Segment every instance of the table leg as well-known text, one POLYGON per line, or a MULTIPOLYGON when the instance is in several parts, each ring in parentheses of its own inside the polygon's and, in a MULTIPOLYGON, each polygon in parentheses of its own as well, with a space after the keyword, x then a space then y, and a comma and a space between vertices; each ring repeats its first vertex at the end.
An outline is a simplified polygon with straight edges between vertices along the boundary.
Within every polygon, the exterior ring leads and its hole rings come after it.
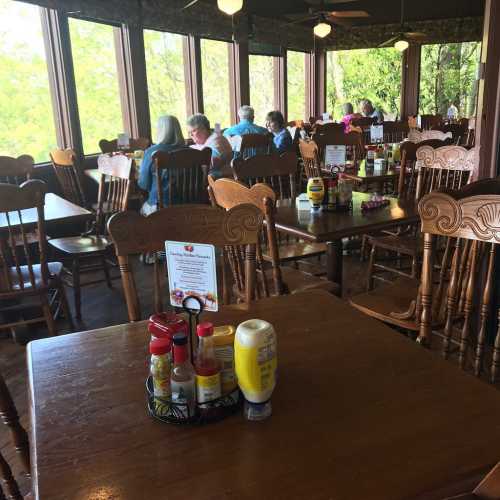
POLYGON ((342 293, 342 285, 343 263, 343 246, 342 239, 339 239, 327 242, 327 279, 335 283, 339 284, 340 290, 340 297, 342 293))

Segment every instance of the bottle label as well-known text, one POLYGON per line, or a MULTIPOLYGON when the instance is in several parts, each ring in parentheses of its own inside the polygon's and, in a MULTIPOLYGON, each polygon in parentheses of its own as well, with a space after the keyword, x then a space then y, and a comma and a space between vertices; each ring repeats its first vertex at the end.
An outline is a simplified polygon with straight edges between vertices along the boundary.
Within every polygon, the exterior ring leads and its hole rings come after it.
POLYGON ((220 373, 209 376, 204 376, 196 375, 197 397, 198 403, 202 403, 210 401, 219 398, 221 395, 221 380, 220 373))
POLYGON ((195 385, 194 379, 189 381, 179 381, 171 380, 171 389, 172 393, 171 398, 172 402, 178 405, 186 405, 185 407, 181 406, 177 408, 179 414, 181 414, 181 418, 187 418, 194 415, 195 399, 195 385))
POLYGON ((165 355, 153 355, 151 358, 151 374, 153 379, 154 397, 170 397, 171 392, 170 381, 170 359, 165 355))
POLYGON ((224 395, 235 389, 237 385, 234 367, 234 349, 232 345, 226 346, 215 346, 215 355, 221 366, 221 370, 220 374, 221 380, 221 391, 224 395))

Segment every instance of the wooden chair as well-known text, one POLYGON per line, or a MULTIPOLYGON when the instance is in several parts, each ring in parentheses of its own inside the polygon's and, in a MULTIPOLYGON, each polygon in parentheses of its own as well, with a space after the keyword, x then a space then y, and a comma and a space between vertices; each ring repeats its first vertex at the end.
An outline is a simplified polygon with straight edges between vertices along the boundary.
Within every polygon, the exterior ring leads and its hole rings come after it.
POLYGON ((280 266, 282 262, 287 260, 280 258, 280 250, 275 223, 275 211, 276 195, 272 188, 266 184, 261 183, 255 184, 250 188, 237 181, 229 179, 221 179, 214 181, 209 175, 209 192, 212 204, 228 210, 236 206, 248 203, 253 204, 262 211, 266 221, 266 227, 261 236, 261 245, 265 244, 268 253, 263 252, 260 245, 257 250, 257 261, 260 273, 262 289, 261 295, 268 297, 269 293, 267 283, 271 271, 276 295, 295 293, 315 288, 320 288, 335 293, 339 292, 337 285, 324 279, 317 278, 293 268, 280 266), (265 260, 272 266, 270 270, 265 267, 265 260))
POLYGON ((22 155, 16 158, 5 156, 0 156, 0 183, 5 183, 19 185, 25 181, 31 179, 34 169, 34 159, 28 155, 22 155))
POLYGON ((67 303, 64 287, 60 278, 63 264, 56 262, 48 262, 44 218, 44 201, 46 186, 41 180, 28 180, 20 186, 0 183, 0 219, 2 227, 0 231, 0 311, 4 317, 0 329, 9 328, 15 336, 15 325, 46 322, 50 336, 57 335, 54 318, 61 308, 72 327, 71 317, 67 303), (37 304, 42 310, 43 315, 39 317, 18 319, 18 315, 29 305, 25 302, 37 298, 37 304), (34 225, 36 229, 38 246, 39 264, 35 264, 29 246, 27 234, 34 229, 34 225), (23 210, 36 210, 37 224, 26 224, 23 220, 23 210), (49 300, 49 290, 55 290, 55 295, 49 300), (57 311, 53 313, 51 307, 59 302, 57 311))
MULTIPOLYGON (((296 183, 297 175, 297 161, 294 153, 288 152, 281 154, 259 155, 245 160, 236 158, 232 162, 233 173, 235 179, 250 187, 257 183, 265 183, 272 187, 278 200, 290 199, 295 200, 297 193, 296 183)), ((297 266, 299 261, 315 257, 319 257, 326 252, 326 243, 311 243, 284 238, 280 238, 279 242, 280 248, 280 258, 282 262, 294 262, 297 266)))
POLYGON ((105 139, 101 139, 99 142, 99 146, 103 154, 108 154, 120 151, 127 153, 131 153, 137 150, 145 150, 150 146, 151 142, 148 138, 141 137, 136 139, 131 138, 129 141, 129 148, 118 148, 118 140, 114 139, 109 141, 105 139))
POLYGON ((383 127, 383 143, 398 143, 404 140, 408 136, 409 130, 407 121, 385 121, 382 123, 383 127))
POLYGON ((312 140, 309 141, 299 140, 299 148, 301 156, 302 161, 303 169, 301 173, 301 181, 305 181, 307 184, 307 179, 314 177, 318 177, 322 176, 319 158, 319 152, 317 144, 312 140))
MULTIPOLYGON (((425 194, 442 188, 459 189, 470 181, 472 172, 477 166, 476 151, 472 150, 468 151, 460 146, 446 146, 434 149, 430 144, 418 148, 416 154, 416 162, 417 180, 408 182, 408 193, 412 193, 415 185, 415 199, 416 203, 425 194)), ((418 266, 418 258, 421 254, 422 248, 419 232, 412 231, 396 235, 378 236, 370 236, 367 241, 371 248, 367 277, 367 290, 372 290, 374 283, 374 279, 385 281, 384 277, 374 273, 378 270, 405 277, 416 278, 418 266), (397 260, 401 263, 401 257, 406 256, 410 258, 411 264, 410 272, 390 266, 380 262, 376 262, 378 248, 397 254, 397 260)), ((407 146, 409 151, 412 146, 407 146)))
POLYGON ((373 117, 363 117, 359 118, 353 118, 351 121, 351 125, 354 126, 359 127, 363 129, 364 128, 369 127, 377 122, 377 119, 373 117))
POLYGON ((77 205, 86 206, 86 202, 84 192, 81 181, 80 172, 77 166, 75 152, 70 149, 63 150, 57 149, 50 152, 51 161, 64 198, 77 205))
POLYGON ((318 154, 320 161, 324 161, 326 146, 331 145, 344 145, 348 147, 352 150, 352 160, 355 162, 364 157, 364 149, 363 134, 353 131, 345 133, 342 126, 342 130, 330 128, 323 132, 319 131, 313 135, 313 139, 318 147, 318 154))
POLYGON ((204 243, 226 248, 222 254, 223 294, 225 304, 229 297, 229 286, 228 277, 225 271, 227 262, 233 273, 234 281, 242 292, 246 302, 251 302, 255 296, 256 270, 256 249, 263 218, 260 210, 252 205, 241 205, 227 211, 204 205, 184 205, 163 208, 145 217, 134 212, 129 211, 116 214, 109 219, 108 230, 113 240, 120 268, 130 322, 143 319, 131 262, 130 255, 149 252, 155 254, 154 277, 154 312, 163 312, 162 293, 161 289, 165 270, 159 261, 158 252, 165 251, 165 241, 170 240, 194 243, 204 243))
POLYGON ((408 140, 416 143, 421 142, 426 140, 435 139, 443 141, 447 139, 453 140, 452 133, 450 132, 442 132, 439 130, 426 130, 420 131, 416 129, 410 129, 408 135, 408 140))
POLYGON ((188 148, 170 152, 156 151, 153 155, 153 159, 155 171, 155 181, 157 186, 158 198, 157 209, 164 208, 164 185, 166 180, 167 185, 168 199, 168 206, 175 204, 200 203, 208 202, 207 195, 207 177, 211 162, 211 155, 212 151, 209 147, 202 150, 188 148))
POLYGON ((446 500, 492 500, 500 498, 500 463, 497 464, 484 478, 474 489, 472 492, 463 494, 445 499, 446 500))
POLYGON ((73 287, 76 317, 81 320, 81 287, 101 282, 102 278, 82 283, 80 279, 81 274, 98 270, 103 270, 108 287, 112 287, 108 264, 106 259, 111 243, 105 234, 106 222, 111 215, 117 212, 127 210, 133 169, 133 160, 123 155, 100 155, 98 159, 98 170, 101 174, 96 215, 94 226, 91 230, 81 236, 52 239, 48 242, 54 249, 71 261, 71 268, 65 265, 64 270, 67 284, 73 287), (96 259, 99 263, 95 264, 96 259))
MULTIPOLYGON (((0 372, 0 415, 4 424, 8 427, 12 444, 21 463, 23 472, 30 477, 30 461, 28 437, 27 433, 20 423, 19 416, 12 397, 3 377, 0 372)), ((0 481, 2 485, 0 488, 0 497, 18 500, 24 499, 20 492, 19 486, 12 473, 12 469, 0 450, 0 481)))
POLYGON ((446 134, 448 133, 452 133, 452 139, 454 144, 461 145, 465 144, 468 128, 467 124, 460 123, 462 124, 452 123, 454 124, 447 124, 432 128, 431 130, 438 130, 446 134))
POLYGON ((420 125, 422 130, 429 130, 433 128, 434 127, 438 127, 442 125, 443 124, 443 120, 442 115, 438 114, 434 115, 428 114, 423 114, 419 116, 421 120, 420 125))
POLYGON ((241 143, 239 152, 238 157, 244 159, 249 158, 256 155, 268 154, 272 151, 273 143, 272 134, 245 134, 241 136, 241 143))

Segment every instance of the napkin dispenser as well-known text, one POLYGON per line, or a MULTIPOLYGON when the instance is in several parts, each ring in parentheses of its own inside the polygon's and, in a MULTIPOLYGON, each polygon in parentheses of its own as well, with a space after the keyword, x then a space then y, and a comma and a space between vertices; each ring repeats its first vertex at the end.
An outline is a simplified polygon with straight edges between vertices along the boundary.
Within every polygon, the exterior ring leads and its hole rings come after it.
POLYGON ((309 211, 311 208, 311 206, 307 193, 301 193, 298 197, 297 195, 295 202, 297 210, 302 211, 300 210, 305 210, 309 211))

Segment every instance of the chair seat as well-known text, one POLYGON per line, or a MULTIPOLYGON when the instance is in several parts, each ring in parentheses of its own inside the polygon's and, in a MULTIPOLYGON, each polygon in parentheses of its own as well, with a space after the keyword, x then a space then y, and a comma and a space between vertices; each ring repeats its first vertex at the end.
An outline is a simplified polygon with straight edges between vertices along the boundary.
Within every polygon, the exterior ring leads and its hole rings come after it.
POLYGON ((112 243, 105 237, 101 236, 78 236, 74 237, 68 237, 49 240, 50 245, 64 253, 69 254, 86 254, 104 251, 111 246, 112 243))
POLYGON ((369 236, 369 242, 372 246, 400 253, 405 255, 416 256, 421 253, 422 247, 422 240, 419 236, 411 235, 397 236, 399 235, 389 235, 385 236, 369 236))
MULTIPOLYGON (((295 243, 279 245, 279 258, 280 262, 295 261, 295 260, 304 259, 322 255, 326 252, 327 248, 325 243, 299 242, 295 242, 295 243)), ((271 257, 268 253, 263 253, 264 260, 268 261, 272 261, 271 257)))
POLYGON ((400 278, 392 283, 382 285, 373 290, 353 296, 349 300, 351 305, 365 314, 385 322, 391 324, 415 331, 419 330, 413 314, 409 319, 395 318, 391 313, 401 314, 411 309, 412 303, 415 303, 417 296, 419 284, 419 280, 406 278, 400 278))
MULTIPOLYGON (((21 287, 21 283, 17 272, 16 267, 9 267, 9 274, 12 285, 12 289, 17 291, 28 290, 32 288, 28 266, 24 265, 20 266, 20 270, 24 288, 21 287)), ((61 262, 49 262, 48 265, 49 275, 52 277, 60 276, 62 271, 63 266, 61 262)), ((35 288, 40 288, 43 284, 41 269, 40 263, 33 266, 33 271, 35 282, 35 288)), ((0 293, 7 290, 3 276, 0 282, 0 293)))
MULTIPOLYGON (((281 269, 283 282, 288 286, 289 293, 293 294, 313 289, 321 289, 335 294, 339 293, 339 285, 323 278, 319 278, 290 267, 282 266, 281 269)), ((269 283, 272 283, 272 269, 265 272, 268 276, 269 283)))

